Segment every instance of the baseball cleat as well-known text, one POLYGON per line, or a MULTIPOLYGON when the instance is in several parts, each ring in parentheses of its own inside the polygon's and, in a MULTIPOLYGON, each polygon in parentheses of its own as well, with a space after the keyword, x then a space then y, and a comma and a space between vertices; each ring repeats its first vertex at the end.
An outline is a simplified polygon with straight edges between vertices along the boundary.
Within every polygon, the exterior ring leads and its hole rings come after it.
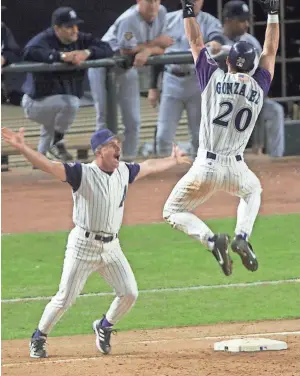
POLYGON ((47 337, 45 336, 33 337, 34 335, 34 333, 29 344, 30 353, 30 357, 33 358, 47 358, 48 356, 45 348, 46 344, 46 341, 47 337))
POLYGON ((258 262, 256 256, 250 243, 245 240, 242 235, 236 235, 231 244, 231 246, 232 250, 240 256, 243 264, 247 269, 254 272, 258 269, 258 262))
POLYGON ((106 355, 110 353, 111 349, 110 340, 111 335, 114 330, 110 327, 102 327, 103 318, 102 320, 98 320, 94 321, 93 325, 93 329, 96 335, 96 345, 99 351, 104 354, 106 355))
POLYGON ((230 238, 228 234, 217 234, 213 236, 214 246, 212 253, 218 262, 222 269, 222 270, 226 276, 228 276, 232 274, 232 260, 229 254, 228 246, 230 241, 230 238))
POLYGON ((73 159, 72 155, 68 152, 63 142, 60 142, 53 145, 52 146, 49 150, 47 154, 48 158, 54 160, 62 161, 65 162, 72 161, 73 159))

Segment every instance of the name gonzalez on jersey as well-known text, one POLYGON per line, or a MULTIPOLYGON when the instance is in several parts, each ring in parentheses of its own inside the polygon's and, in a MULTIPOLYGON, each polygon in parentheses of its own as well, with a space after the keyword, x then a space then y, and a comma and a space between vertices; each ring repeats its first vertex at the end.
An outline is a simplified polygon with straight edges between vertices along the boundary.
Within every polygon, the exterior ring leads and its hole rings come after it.
POLYGON ((259 104, 260 102, 261 95, 258 91, 251 89, 247 88, 246 84, 242 82, 249 81, 249 77, 246 75, 242 74, 238 74, 238 78, 241 82, 230 83, 226 82, 217 82, 216 85, 216 92, 219 94, 234 95, 234 94, 243 96, 249 101, 255 104, 259 104))

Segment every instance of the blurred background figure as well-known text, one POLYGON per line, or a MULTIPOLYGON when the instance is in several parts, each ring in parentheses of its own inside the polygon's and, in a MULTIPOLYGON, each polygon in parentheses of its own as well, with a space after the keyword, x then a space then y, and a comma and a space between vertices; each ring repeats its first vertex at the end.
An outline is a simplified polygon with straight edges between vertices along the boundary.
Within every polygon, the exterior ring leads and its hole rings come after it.
MULTIPOLYGON (((24 95, 22 100, 25 116, 31 120, 41 124, 41 133, 38 151, 51 159, 66 161, 72 160, 72 156, 67 150, 64 143, 64 136, 73 122, 80 105, 80 99, 83 94, 83 85, 85 70, 40 72, 28 73, 23 87, 24 95)), ((64 62, 77 65, 88 59, 98 59, 112 56, 112 51, 109 45, 94 37, 90 34, 80 32, 78 27, 83 21, 77 15, 74 9, 67 7, 60 7, 53 12, 51 27, 43 31, 30 40, 24 48, 24 60, 47 63, 64 62)))
MULTIPOLYGON (((119 68, 116 73, 118 103, 120 107, 123 122, 125 130, 124 134, 125 138, 123 145, 123 158, 129 160, 135 157, 138 150, 140 123, 140 93, 139 80, 137 68, 144 66, 149 56, 163 54, 165 49, 174 42, 166 34, 166 9, 160 4, 160 0, 137 0, 137 4, 131 7, 121 15, 109 29, 103 37, 102 40, 109 43, 116 55, 127 55, 131 57, 132 63, 127 67, 119 68)), ((90 85, 96 111, 96 129, 106 128, 106 98, 107 96, 105 82, 106 72, 105 68, 90 68, 88 73, 90 85)))

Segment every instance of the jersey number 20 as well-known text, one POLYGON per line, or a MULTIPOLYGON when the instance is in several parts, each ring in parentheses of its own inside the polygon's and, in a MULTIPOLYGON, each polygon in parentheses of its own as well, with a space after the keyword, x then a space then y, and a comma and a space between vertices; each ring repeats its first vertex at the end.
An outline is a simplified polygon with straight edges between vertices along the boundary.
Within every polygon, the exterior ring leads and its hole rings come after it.
MULTIPOLYGON (((235 127, 237 131, 242 132, 246 130, 251 122, 252 116, 252 111, 248 108, 242 108, 242 109, 238 111, 233 120, 234 124, 235 127)), ((213 120, 213 124, 224 127, 227 127, 231 119, 231 114, 233 110, 233 105, 232 103, 228 101, 223 101, 225 102, 220 103, 221 108, 225 107, 225 109, 222 114, 218 116, 213 120)))

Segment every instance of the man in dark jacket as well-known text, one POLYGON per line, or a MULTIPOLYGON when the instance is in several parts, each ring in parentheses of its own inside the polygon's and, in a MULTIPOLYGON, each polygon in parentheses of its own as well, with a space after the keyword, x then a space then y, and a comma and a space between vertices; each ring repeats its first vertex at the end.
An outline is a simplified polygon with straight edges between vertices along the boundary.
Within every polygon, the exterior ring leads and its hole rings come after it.
MULTIPOLYGON (((25 116, 41 125, 41 134, 38 151, 52 159, 67 161, 73 158, 66 149, 63 140, 65 134, 73 122, 79 107, 79 99, 83 94, 83 85, 85 70, 71 70, 73 71, 40 72, 28 73, 23 87, 24 95, 22 100, 25 116)), ((114 55, 109 45, 87 33, 79 32, 78 25, 83 22, 71 7, 60 7, 52 13, 52 26, 37 35, 27 43, 24 49, 24 60, 47 63, 62 62, 78 65, 86 60, 105 58, 114 55)))

